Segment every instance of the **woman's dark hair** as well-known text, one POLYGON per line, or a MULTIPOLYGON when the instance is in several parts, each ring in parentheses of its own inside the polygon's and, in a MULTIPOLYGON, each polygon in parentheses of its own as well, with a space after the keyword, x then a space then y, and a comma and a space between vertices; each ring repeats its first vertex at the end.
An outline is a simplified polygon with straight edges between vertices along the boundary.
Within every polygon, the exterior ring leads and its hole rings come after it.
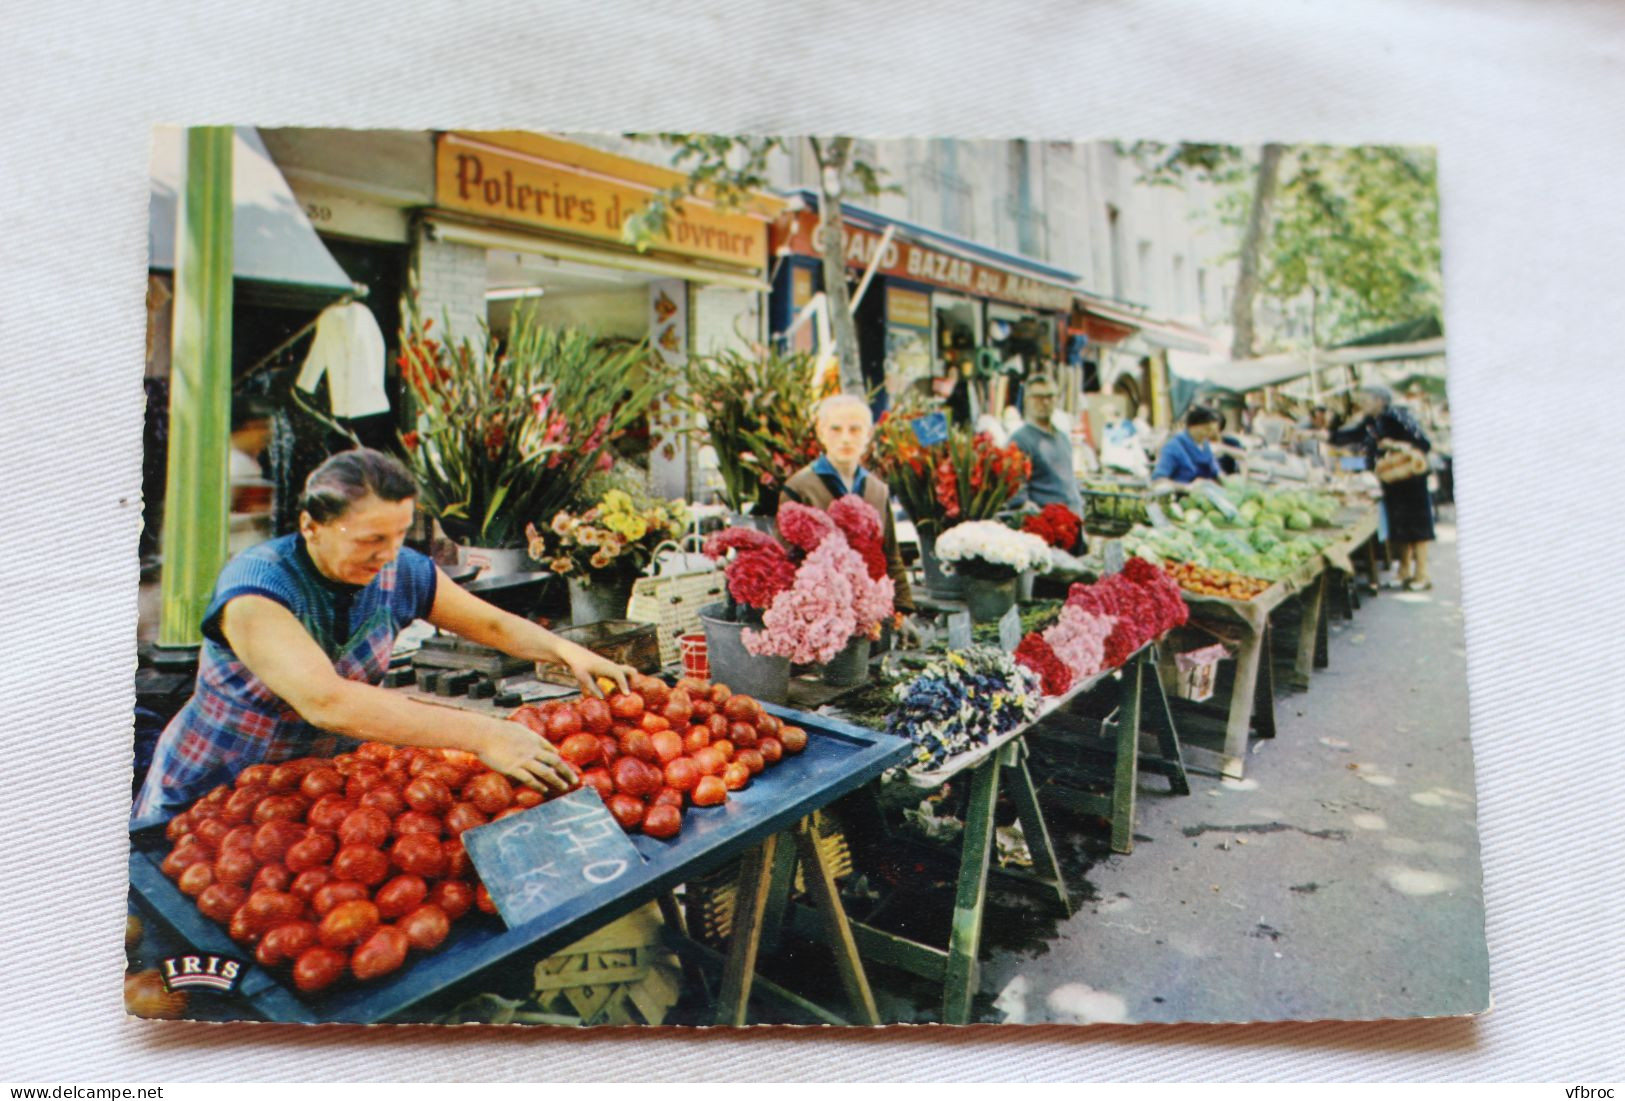
POLYGON ((340 517, 357 501, 370 494, 386 502, 396 502, 416 497, 419 491, 410 472, 400 461, 382 452, 365 448, 356 448, 331 456, 312 472, 306 482, 299 506, 317 523, 327 523, 340 517))
POLYGON ((1209 406, 1195 403, 1187 412, 1185 416, 1185 423, 1188 428, 1211 423, 1223 424, 1223 418, 1221 413, 1209 406))

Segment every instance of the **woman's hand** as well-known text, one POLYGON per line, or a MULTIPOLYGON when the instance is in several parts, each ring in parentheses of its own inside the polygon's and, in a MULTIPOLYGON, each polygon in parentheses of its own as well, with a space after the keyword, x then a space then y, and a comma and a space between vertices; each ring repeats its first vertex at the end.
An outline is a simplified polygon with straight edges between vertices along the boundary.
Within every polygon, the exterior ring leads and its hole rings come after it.
POLYGON ((604 677, 614 682, 622 694, 629 691, 628 676, 635 672, 633 668, 617 663, 580 646, 570 646, 560 656, 561 662, 571 671, 581 686, 584 696, 603 698, 603 693, 596 682, 598 677, 604 677))
POLYGON ((528 727, 516 722, 495 721, 478 755, 482 762, 495 771, 517 782, 544 792, 558 793, 568 790, 576 781, 575 772, 559 756, 554 747, 528 727))

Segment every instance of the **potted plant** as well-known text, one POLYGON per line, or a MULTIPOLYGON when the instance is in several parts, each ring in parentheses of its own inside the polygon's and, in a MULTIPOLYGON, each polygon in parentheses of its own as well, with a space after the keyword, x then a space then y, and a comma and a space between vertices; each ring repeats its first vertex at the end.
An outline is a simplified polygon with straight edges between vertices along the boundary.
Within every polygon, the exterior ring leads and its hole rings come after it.
POLYGON ((995 622, 1015 603, 1017 578, 1023 571, 1032 570, 1041 572, 1047 569, 1050 549, 1043 539, 1029 533, 1015 531, 995 521, 972 521, 952 527, 937 540, 936 551, 945 568, 964 579, 966 600, 974 622, 995 622))
POLYGON ((588 476, 612 462, 611 444, 645 413, 660 381, 651 377, 629 390, 626 379, 637 376, 649 356, 643 344, 616 347, 578 329, 552 327, 538 322, 528 308, 516 310, 508 335, 500 340, 487 330, 478 344, 443 329, 444 341, 433 336, 434 319, 421 319, 409 298, 397 363, 413 409, 412 428, 400 435, 403 457, 416 478, 423 508, 437 519, 448 537, 463 546, 509 550, 516 564, 522 559, 527 522, 550 518, 575 496, 588 476))
POLYGON ((695 419, 686 431, 715 448, 727 505, 735 514, 766 518, 776 514, 781 484, 820 453, 815 431, 814 406, 826 394, 814 384, 814 357, 801 353, 785 355, 759 346, 748 353, 730 350, 691 359, 679 373, 678 386, 671 400, 695 419))
POLYGON ((931 415, 903 415, 882 417, 872 449, 872 467, 887 483, 907 511, 919 537, 927 589, 935 596, 955 600, 963 597, 963 581, 940 570, 939 539, 944 532, 963 522, 993 519, 1024 486, 1031 474, 1030 460, 1014 445, 999 447, 989 438, 958 428, 939 435, 930 431, 931 415))
POLYGON ((656 549, 663 543, 679 539, 690 521, 684 501, 656 501, 634 494, 630 487, 612 487, 588 496, 597 498, 583 511, 558 511, 544 527, 526 525, 530 554, 568 582, 572 622, 579 624, 624 618, 634 582, 647 571, 656 549))

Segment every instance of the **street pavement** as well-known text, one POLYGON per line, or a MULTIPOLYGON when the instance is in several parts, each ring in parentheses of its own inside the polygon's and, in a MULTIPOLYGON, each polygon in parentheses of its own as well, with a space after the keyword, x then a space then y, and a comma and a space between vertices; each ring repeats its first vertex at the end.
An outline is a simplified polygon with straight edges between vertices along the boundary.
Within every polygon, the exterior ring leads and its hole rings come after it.
POLYGON ((1046 795, 1045 804, 1078 912, 1053 924, 1014 891, 996 890, 990 905, 977 1019, 1012 1022, 1158 1022, 1401 1017, 1468 1014, 1488 1008, 1489 985, 1466 690, 1466 667, 1454 526, 1441 523, 1433 555, 1434 590, 1367 597, 1352 621, 1332 621, 1328 669, 1317 671, 1308 691, 1292 692, 1277 678, 1278 737, 1254 741, 1242 782, 1193 774, 1191 796, 1169 796, 1164 778, 1142 775, 1133 854, 1108 855, 1100 819, 1072 819, 1046 795))

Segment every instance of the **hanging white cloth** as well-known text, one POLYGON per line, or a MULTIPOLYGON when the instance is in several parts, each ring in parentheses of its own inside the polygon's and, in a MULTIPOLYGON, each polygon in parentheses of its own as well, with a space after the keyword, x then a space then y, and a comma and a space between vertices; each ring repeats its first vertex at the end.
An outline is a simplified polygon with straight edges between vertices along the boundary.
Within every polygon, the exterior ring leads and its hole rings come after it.
POLYGON ((328 306, 318 318, 315 335, 296 383, 305 393, 313 393, 324 374, 328 377, 331 411, 337 418, 356 418, 387 412, 390 408, 385 388, 385 342, 375 318, 366 306, 354 301, 328 306))

